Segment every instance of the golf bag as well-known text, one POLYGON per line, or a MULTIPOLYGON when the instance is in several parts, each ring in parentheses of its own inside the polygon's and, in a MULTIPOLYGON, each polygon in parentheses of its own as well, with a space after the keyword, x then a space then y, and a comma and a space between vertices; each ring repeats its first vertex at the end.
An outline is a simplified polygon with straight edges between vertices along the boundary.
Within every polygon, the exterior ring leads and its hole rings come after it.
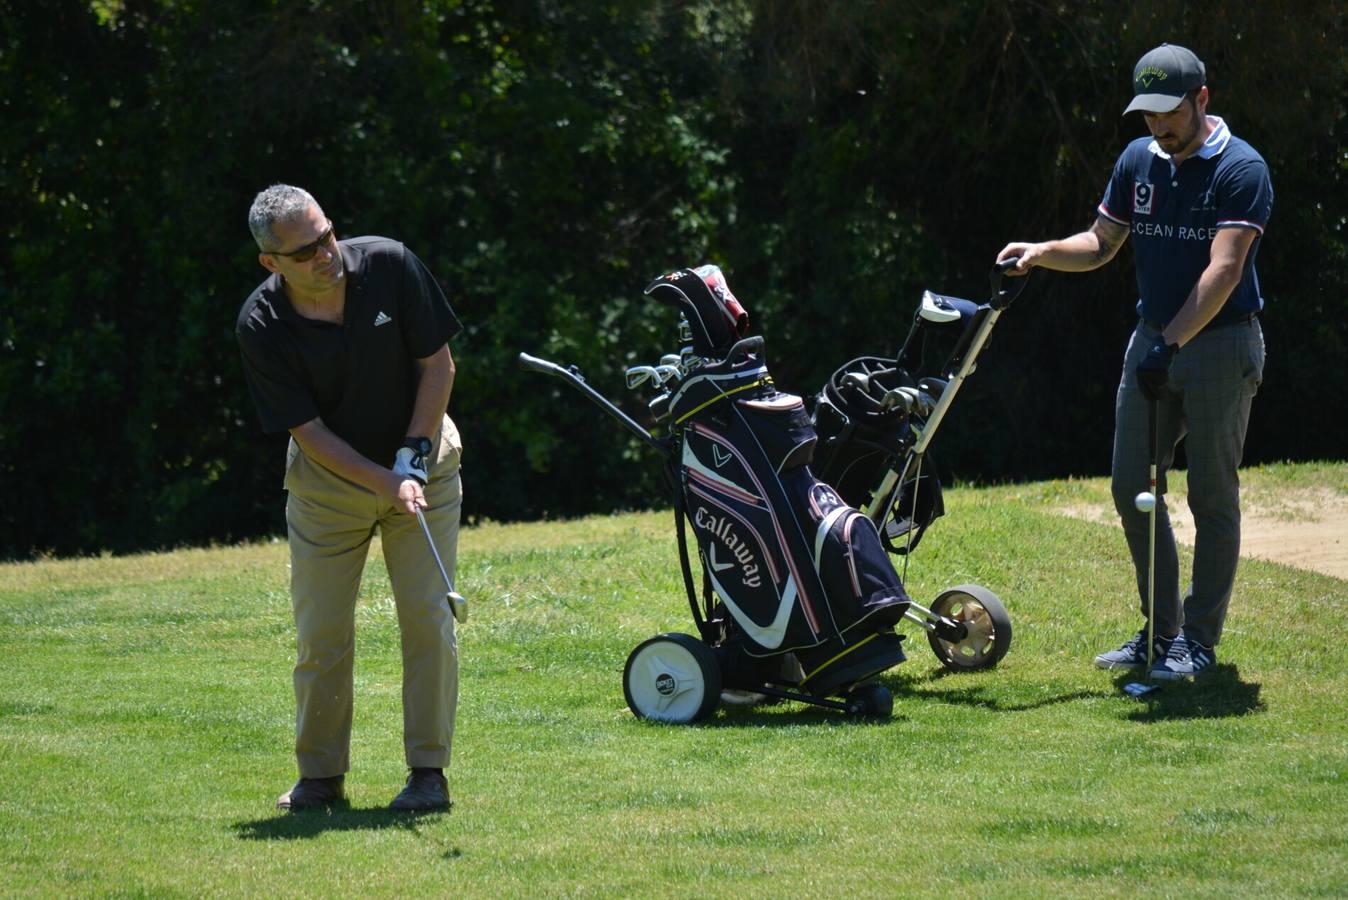
POLYGON ((1007 287, 1003 282, 1004 265, 994 270, 992 302, 984 304, 924 291, 911 328, 895 358, 868 356, 851 360, 834 372, 816 398, 812 419, 820 436, 818 475, 836 487, 844 501, 863 508, 882 531, 885 547, 892 553, 903 555, 914 550, 928 527, 944 513, 941 485, 927 449, 963 381, 971 373, 997 319, 1024 286, 1024 278, 1007 287), (936 375, 920 376, 933 349, 946 357, 936 375))
POLYGON ((870 520, 843 502, 833 488, 816 478, 810 469, 817 438, 802 398, 776 390, 766 365, 762 338, 743 338, 749 321, 715 266, 673 272, 653 282, 645 293, 680 310, 689 326, 693 350, 702 362, 674 385, 662 414, 678 438, 676 506, 694 534, 710 608, 702 620, 716 622, 718 642, 732 641, 747 657, 761 658, 793 652, 801 664, 801 688, 824 695, 904 659, 892 628, 901 618, 909 600, 870 520))
MULTIPOLYGON (((865 356, 848 362, 832 375, 816 399, 812 421, 821 439, 815 465, 819 476, 834 485, 844 501, 862 508, 873 502, 884 471, 900 466, 914 446, 921 419, 915 422, 912 408, 897 404, 886 406, 882 399, 898 389, 920 390, 908 371, 893 360, 865 356)), ((885 547, 892 553, 907 554, 916 547, 927 527, 944 513, 941 485, 933 465, 905 479, 882 532, 885 547)))
POLYGON ((698 636, 666 632, 642 642, 628 657, 623 678, 627 704, 639 717, 678 722, 701 720, 723 702, 787 698, 858 714, 889 715, 893 696, 872 678, 906 659, 895 626, 902 618, 920 624, 942 664, 955 671, 992 667, 1007 651, 1011 636, 1010 620, 996 595, 977 584, 949 587, 924 608, 908 596, 889 554, 910 551, 929 524, 943 513, 939 482, 922 464, 928 443, 999 314, 1015 293, 994 288, 994 304, 979 306, 926 293, 918 317, 926 323, 965 323, 944 378, 911 378, 901 361, 864 357, 841 367, 817 399, 812 417, 800 397, 777 391, 767 366, 762 336, 747 336, 749 318, 716 266, 673 271, 649 284, 644 293, 680 312, 681 353, 664 355, 657 366, 633 366, 625 372, 629 389, 652 383, 660 392, 648 404, 650 415, 668 434, 658 438, 586 382, 578 370, 521 353, 520 366, 566 380, 662 457, 673 489, 682 576, 698 636), (691 565, 694 555, 701 565, 700 591, 691 565))

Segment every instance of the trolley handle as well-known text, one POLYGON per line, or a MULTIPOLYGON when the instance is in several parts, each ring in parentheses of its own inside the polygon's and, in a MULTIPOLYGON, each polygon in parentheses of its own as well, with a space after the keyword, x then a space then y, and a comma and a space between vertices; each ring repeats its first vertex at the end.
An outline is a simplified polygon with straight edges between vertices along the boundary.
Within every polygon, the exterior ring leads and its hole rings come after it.
POLYGON ((517 359, 520 369, 561 377, 569 380, 573 379, 584 380, 574 366, 568 369, 548 360, 532 356, 524 352, 520 352, 517 359))
POLYGON ((1017 276, 1007 276, 1007 272, 1019 264, 1020 257, 1009 257, 995 263, 990 274, 991 294, 989 305, 995 310, 1003 310, 1010 306, 1024 288, 1028 280, 1028 274, 1017 276))

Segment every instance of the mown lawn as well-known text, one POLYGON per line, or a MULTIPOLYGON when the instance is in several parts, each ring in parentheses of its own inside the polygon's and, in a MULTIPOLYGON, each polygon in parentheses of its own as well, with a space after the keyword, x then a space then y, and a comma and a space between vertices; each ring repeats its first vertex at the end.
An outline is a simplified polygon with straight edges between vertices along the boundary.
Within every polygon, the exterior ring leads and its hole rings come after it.
MULTIPOLYGON (((947 675, 920 635, 909 641, 910 660, 883 677, 896 696, 892 720, 860 721, 794 704, 722 711, 696 728, 637 722, 625 707, 620 676, 628 652, 658 631, 691 631, 669 512, 468 529, 461 540, 460 587, 472 602, 473 621, 461 630, 462 697, 451 778, 453 812, 407 819, 382 810, 403 780, 397 628, 385 569, 373 553, 358 609, 357 700, 350 810, 284 816, 272 804, 293 779, 292 636, 284 541, 179 553, 0 565, 0 895, 535 896, 1079 896, 1084 895, 1343 896, 1348 873, 1341 809, 1348 797, 1346 582, 1269 563, 1244 561, 1216 673, 1199 683, 1166 687, 1146 703, 1123 695, 1123 677, 1092 669, 1090 657, 1136 630, 1130 567, 1118 529, 1053 514, 1065 502, 1096 502, 1108 492, 1102 481, 1077 481, 948 491, 948 515, 931 529, 906 576, 919 601, 957 583, 982 583, 1003 598, 1015 623, 1015 646, 997 670, 947 675)), ((1247 490, 1276 496, 1280 485, 1323 485, 1346 493, 1342 464, 1247 470, 1247 490)))

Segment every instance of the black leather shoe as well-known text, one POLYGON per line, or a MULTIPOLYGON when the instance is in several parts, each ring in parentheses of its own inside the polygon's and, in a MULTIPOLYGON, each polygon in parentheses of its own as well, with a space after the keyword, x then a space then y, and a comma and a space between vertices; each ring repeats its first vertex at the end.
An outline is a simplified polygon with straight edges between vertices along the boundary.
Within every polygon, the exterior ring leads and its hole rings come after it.
POLYGON ((277 808, 294 811, 322 807, 344 801, 344 775, 323 778, 309 778, 301 777, 289 791, 278 798, 277 808))
POLYGON ((409 775, 405 787, 391 803, 389 808, 393 810, 414 812, 440 810, 448 809, 452 804, 448 795, 447 780, 438 769, 414 768, 409 775))

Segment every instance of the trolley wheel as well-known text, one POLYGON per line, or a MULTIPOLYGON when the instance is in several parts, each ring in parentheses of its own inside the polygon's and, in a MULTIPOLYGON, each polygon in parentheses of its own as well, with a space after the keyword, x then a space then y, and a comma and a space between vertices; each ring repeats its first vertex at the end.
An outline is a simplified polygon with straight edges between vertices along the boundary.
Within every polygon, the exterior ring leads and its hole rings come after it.
POLYGON ((721 698, 721 672, 713 651, 699 639, 683 633, 665 633, 647 640, 636 647, 629 656, 623 674, 624 694, 629 707, 637 717, 671 723, 688 723, 700 720, 714 712, 721 698))
POLYGON ((993 667, 1004 656, 1010 647, 1012 632, 1010 617, 1003 604, 994 593, 978 585, 962 585, 947 590, 938 596, 930 608, 935 615, 948 618, 964 625, 968 631, 965 637, 957 642, 942 639, 936 632, 928 631, 928 640, 935 654, 946 667, 953 670, 975 670, 993 667))
POLYGON ((875 682, 856 687, 848 693, 846 700, 851 714, 864 717, 877 718, 887 718, 892 715, 893 705, 893 697, 891 691, 883 685, 875 682))

